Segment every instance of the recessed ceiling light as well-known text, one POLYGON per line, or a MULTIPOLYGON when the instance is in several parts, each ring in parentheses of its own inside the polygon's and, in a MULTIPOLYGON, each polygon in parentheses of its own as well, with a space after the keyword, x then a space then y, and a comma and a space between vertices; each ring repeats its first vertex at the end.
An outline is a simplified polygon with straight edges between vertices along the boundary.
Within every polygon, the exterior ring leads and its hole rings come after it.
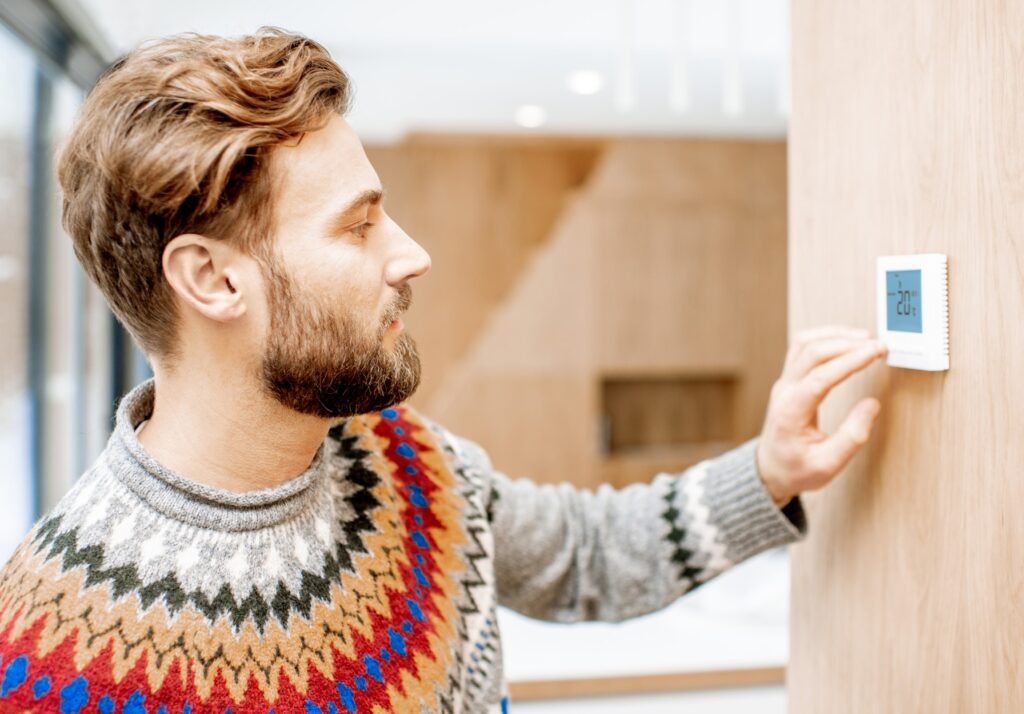
POLYGON ((576 94, 585 95, 590 95, 595 94, 603 88, 604 82, 604 78, 602 74, 596 71, 590 70, 578 70, 569 73, 566 78, 566 84, 569 90, 576 94))
POLYGON ((515 120, 517 124, 525 128, 536 128, 542 126, 546 120, 546 112, 543 107, 536 105, 522 105, 515 111, 515 120))

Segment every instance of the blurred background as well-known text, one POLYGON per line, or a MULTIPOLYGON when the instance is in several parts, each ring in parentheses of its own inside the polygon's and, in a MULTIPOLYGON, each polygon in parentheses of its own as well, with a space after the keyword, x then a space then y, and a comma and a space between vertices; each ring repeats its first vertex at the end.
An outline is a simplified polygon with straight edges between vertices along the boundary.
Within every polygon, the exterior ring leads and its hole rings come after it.
MULTIPOLYGON (((389 213, 432 254, 434 269, 414 285, 416 298, 406 323, 420 346, 425 378, 413 403, 453 431, 483 444, 500 470, 546 482, 570 481, 585 488, 647 481, 660 471, 675 472, 756 436, 786 345, 786 141, 788 106, 788 2, 782 0, 522 0, 512 5, 455 0, 313 3, 90 0, 6 0, 0 4, 0 206, 0 446, 4 467, 0 555, 5 560, 37 517, 51 507, 103 449, 119 397, 150 374, 148 366, 79 269, 62 228, 52 162, 85 93, 110 60, 146 39, 183 31, 236 35, 270 24, 306 34, 324 44, 355 82, 355 105, 349 117, 388 191, 389 213)), ((788 643, 788 560, 781 550, 750 560, 660 613, 623 625, 552 626, 502 612, 506 664, 517 712, 782 712, 788 643)))

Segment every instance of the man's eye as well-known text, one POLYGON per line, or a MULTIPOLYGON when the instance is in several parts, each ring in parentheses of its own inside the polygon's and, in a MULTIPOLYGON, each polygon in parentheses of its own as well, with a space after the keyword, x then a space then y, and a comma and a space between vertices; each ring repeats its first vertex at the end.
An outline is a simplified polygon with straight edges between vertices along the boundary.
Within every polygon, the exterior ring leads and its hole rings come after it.
POLYGON ((365 238, 365 234, 367 230, 376 224, 369 222, 364 222, 351 231, 361 238, 365 238))

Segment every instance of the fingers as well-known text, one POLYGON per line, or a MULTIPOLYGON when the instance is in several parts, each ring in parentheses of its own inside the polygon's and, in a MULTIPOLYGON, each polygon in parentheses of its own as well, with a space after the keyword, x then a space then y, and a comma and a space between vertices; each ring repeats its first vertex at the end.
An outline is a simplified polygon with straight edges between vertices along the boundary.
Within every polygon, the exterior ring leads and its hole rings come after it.
MULTIPOLYGON (((822 341, 843 340, 865 340, 871 335, 867 330, 842 326, 825 326, 802 331, 796 334, 788 352, 783 372, 785 376, 789 377, 796 363, 809 349, 813 349, 816 344, 822 341)), ((794 375, 790 378, 797 379, 808 371, 805 370, 798 375, 794 375)))
POLYGON ((809 456, 809 461, 814 464, 814 470, 830 478, 842 470, 858 451, 867 443, 881 408, 879 401, 874 398, 866 398, 857 403, 834 434, 813 447, 809 456))
POLYGON ((808 343, 794 355, 793 359, 784 372, 784 377, 792 381, 798 381, 804 377, 812 370, 822 364, 869 343, 866 339, 853 339, 846 337, 836 337, 834 338, 823 338, 808 343))
POLYGON ((808 329, 797 333, 794 339, 794 344, 805 344, 812 341, 825 338, 842 337, 852 339, 861 339, 866 338, 870 335, 867 330, 845 326, 832 325, 808 329))
POLYGON ((807 412, 814 411, 833 388, 884 355, 888 351, 883 343, 871 341, 856 349, 844 353, 816 367, 801 380, 797 390, 799 408, 807 412))
POLYGON ((825 327, 800 333, 790 350, 782 377, 774 384, 758 451, 758 467, 766 484, 782 484, 776 490, 784 496, 810 488, 819 488, 835 476, 868 440, 880 409, 879 401, 872 398, 861 401, 852 410, 834 435, 826 436, 817 429, 818 407, 832 389, 887 353, 884 343, 869 339, 868 331, 841 327, 825 327))

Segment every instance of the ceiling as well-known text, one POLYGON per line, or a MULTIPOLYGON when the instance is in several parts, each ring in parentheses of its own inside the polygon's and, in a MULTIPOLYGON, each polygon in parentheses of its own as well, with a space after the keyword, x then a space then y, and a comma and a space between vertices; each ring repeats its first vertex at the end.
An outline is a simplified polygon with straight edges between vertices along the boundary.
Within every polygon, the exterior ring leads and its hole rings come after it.
POLYGON ((781 137, 787 132, 788 0, 517 0, 513 3, 478 0, 393 0, 321 2, 266 0, 178 0, 160 3, 131 0, 78 0, 100 32, 119 53, 146 39, 183 31, 235 35, 247 33, 262 25, 274 25, 306 34, 324 44, 352 78, 357 92, 349 120, 366 142, 392 141, 411 131, 568 134, 781 137), (567 88, 567 75, 580 69, 598 73, 604 84, 595 94, 579 95, 567 88), (522 105, 540 107, 521 111, 528 128, 515 122, 522 105))

